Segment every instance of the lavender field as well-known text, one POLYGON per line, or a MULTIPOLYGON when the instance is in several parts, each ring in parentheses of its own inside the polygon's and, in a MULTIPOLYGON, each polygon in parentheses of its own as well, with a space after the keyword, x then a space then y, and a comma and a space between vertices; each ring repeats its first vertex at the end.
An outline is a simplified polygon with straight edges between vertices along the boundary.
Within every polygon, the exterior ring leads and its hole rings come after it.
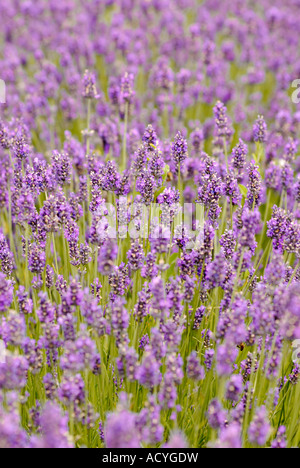
POLYGON ((300 0, 86 0, 7 0, 0 3, 0 448, 295 448, 300 446, 300 0))

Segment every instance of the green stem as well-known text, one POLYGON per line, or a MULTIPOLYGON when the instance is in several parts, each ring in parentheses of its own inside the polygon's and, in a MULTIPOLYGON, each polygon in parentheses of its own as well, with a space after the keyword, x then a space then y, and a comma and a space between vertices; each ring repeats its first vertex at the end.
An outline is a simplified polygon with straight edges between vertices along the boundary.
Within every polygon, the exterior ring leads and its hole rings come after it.
POLYGON ((224 137, 223 141, 224 147, 224 151, 226 166, 228 172, 228 153, 226 140, 224 137))
POLYGON ((179 162, 178 171, 178 189, 180 196, 180 202, 182 206, 183 204, 183 189, 182 185, 181 170, 181 165, 179 162))
POLYGON ((28 262, 28 258, 29 248, 28 244, 29 240, 29 228, 28 224, 26 224, 25 231, 25 273, 26 289, 29 290, 29 277, 28 262))
POLYGON ((257 254, 255 260, 256 262, 258 259, 258 257, 260 253, 265 235, 267 228, 267 224, 266 226, 268 216, 271 198, 271 191, 269 188, 268 191, 266 207, 263 224, 263 229, 261 233, 259 244, 257 250, 257 254))
POLYGON ((123 171, 126 170, 127 164, 127 134, 128 122, 129 106, 128 102, 126 102, 125 107, 125 111, 124 130, 123 140, 122 157, 122 163, 121 167, 123 171))
POLYGON ((57 259, 57 255, 55 243, 55 238, 54 233, 52 233, 53 249, 54 257, 55 261, 55 265, 57 274, 59 274, 58 263, 57 259))
POLYGON ((300 260, 298 260, 297 264, 289 281, 288 285, 289 287, 295 277, 299 268, 300 268, 300 260))
POLYGON ((86 151, 87 155, 89 154, 90 150, 90 134, 89 136, 90 129, 91 111, 91 101, 92 100, 88 99, 87 108, 87 129, 86 146, 86 151))

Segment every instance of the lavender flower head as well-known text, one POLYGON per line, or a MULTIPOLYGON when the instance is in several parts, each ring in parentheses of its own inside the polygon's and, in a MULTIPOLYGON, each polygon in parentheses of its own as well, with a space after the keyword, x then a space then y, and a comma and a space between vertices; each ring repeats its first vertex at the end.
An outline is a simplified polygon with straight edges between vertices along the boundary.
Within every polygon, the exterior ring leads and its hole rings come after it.
POLYGON ((187 141, 185 140, 180 132, 178 132, 175 137, 175 139, 172 145, 172 154, 173 160, 176 166, 177 167, 183 163, 188 156, 188 150, 187 141))
POLYGON ((270 433, 270 425, 267 418, 267 412, 265 407, 260 407, 256 412, 252 422, 250 423, 248 434, 250 442, 259 446, 265 445, 270 433))
POLYGON ((82 94, 85 99, 98 99, 99 97, 96 86, 96 77, 94 73, 88 70, 86 70, 83 77, 82 83, 83 89, 82 94))
POLYGON ((258 117, 253 127, 253 137, 255 142, 264 143, 266 142, 267 138, 267 126, 266 124, 263 116, 258 116, 258 117))

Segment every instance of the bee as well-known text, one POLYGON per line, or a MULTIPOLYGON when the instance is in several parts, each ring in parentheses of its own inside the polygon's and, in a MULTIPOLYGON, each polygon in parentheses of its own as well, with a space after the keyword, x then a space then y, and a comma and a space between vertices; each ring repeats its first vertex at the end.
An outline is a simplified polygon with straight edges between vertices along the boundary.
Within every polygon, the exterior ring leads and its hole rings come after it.
POLYGON ((246 343, 242 343, 236 347, 239 348, 241 352, 244 350, 246 345, 244 344, 246 343))
POLYGON ((172 172, 170 172, 167 174, 167 178, 166 181, 169 182, 173 181, 173 176, 172 172))

